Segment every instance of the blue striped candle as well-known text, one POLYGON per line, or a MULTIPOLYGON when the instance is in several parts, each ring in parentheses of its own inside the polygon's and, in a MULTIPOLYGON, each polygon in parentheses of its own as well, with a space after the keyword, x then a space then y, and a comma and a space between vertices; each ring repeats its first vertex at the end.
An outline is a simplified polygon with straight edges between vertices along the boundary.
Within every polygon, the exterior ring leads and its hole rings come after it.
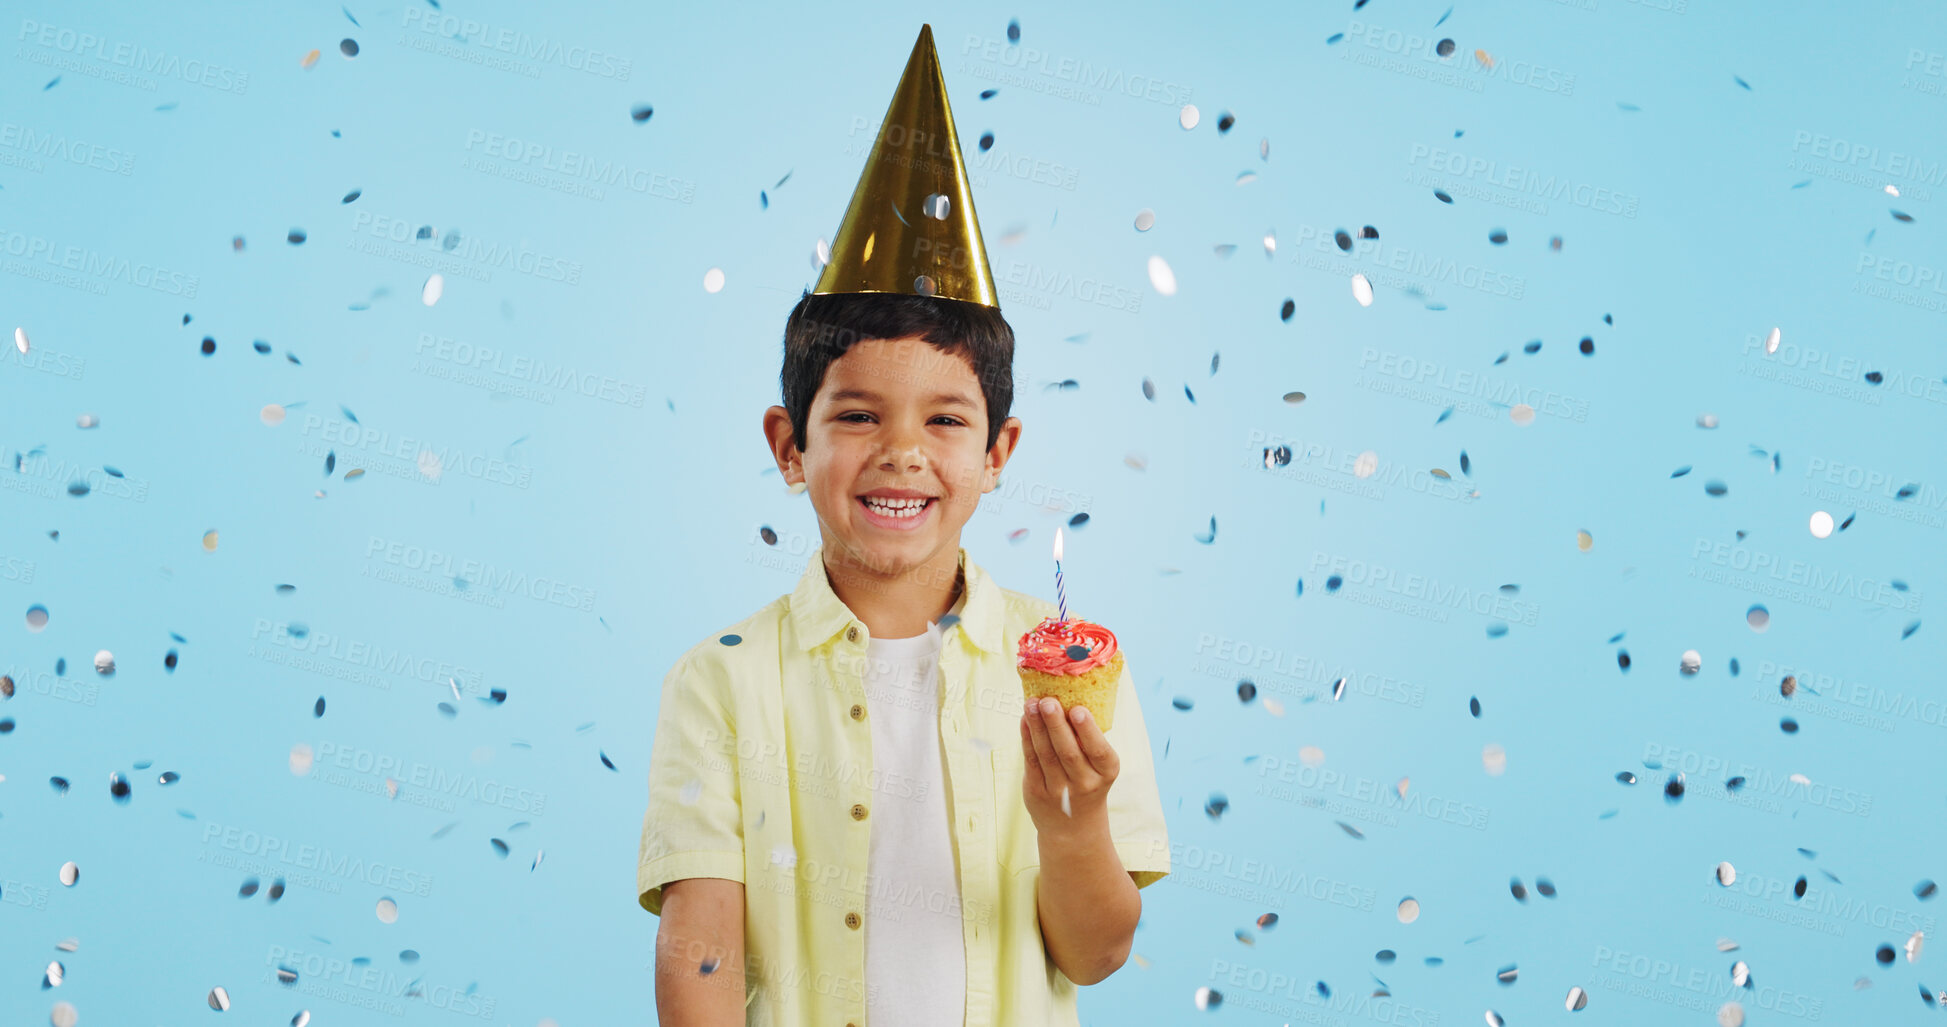
POLYGON ((1066 619, 1065 606, 1065 594, 1060 563, 1062 552, 1062 533, 1058 525, 1054 546, 1054 553, 1058 599, 1059 620, 1064 623, 1066 619))

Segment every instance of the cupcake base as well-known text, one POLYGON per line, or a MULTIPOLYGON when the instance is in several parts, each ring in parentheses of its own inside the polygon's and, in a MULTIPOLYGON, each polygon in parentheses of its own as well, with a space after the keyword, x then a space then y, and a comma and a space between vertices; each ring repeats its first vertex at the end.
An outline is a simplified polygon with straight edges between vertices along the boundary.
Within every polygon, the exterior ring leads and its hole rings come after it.
POLYGON ((1052 675, 1029 668, 1018 668, 1026 698, 1055 697, 1061 704, 1064 711, 1076 705, 1086 706, 1102 732, 1112 728, 1119 682, 1124 665, 1123 655, 1118 651, 1107 663, 1078 676, 1052 675))

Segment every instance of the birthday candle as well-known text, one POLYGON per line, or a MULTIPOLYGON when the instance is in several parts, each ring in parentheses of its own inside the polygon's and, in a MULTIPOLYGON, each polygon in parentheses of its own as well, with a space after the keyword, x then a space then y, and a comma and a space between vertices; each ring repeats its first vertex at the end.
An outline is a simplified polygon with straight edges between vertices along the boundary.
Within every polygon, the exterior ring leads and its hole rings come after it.
POLYGON ((1055 539, 1053 553, 1054 557, 1058 598, 1059 620, 1064 623, 1066 619, 1065 606, 1065 594, 1060 563, 1062 552, 1062 533, 1058 525, 1055 539))

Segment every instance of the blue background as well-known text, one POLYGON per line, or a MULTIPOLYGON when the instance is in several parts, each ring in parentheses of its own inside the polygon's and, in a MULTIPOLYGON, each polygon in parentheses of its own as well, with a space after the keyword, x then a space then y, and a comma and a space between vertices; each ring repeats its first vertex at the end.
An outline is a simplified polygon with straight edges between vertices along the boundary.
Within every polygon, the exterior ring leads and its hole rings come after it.
POLYGON ((432 6, 16 4, 0 64, 0 310, 32 340, 0 362, 0 667, 16 679, 0 761, 0 1021, 37 1024, 63 999, 89 1024, 196 1021, 219 984, 248 1022, 600 1024, 652 1014, 654 921, 635 904, 633 871, 661 676, 682 650, 792 588, 818 533, 809 502, 784 490, 761 442, 760 413, 777 399, 781 325, 835 227, 922 19, 934 28, 1016 354, 1022 445, 962 542, 1006 586, 1052 597, 1052 530, 1085 511, 1063 559, 1069 602, 1117 630, 1141 686, 1177 868, 1145 895, 1134 960, 1081 998, 1083 1022, 1405 1023, 1704 1022, 1733 998, 1755 1023, 1917 1021, 1946 979, 1935 955, 1874 962, 1937 915, 1913 889, 1943 866, 1941 633, 1924 608, 1943 584, 1946 283, 1937 194, 1947 187, 1947 21, 1937 7, 1596 0, 1424 4, 978 8, 473 4, 432 6), (247 877, 289 881, 279 902, 237 896, 247 877), (1806 526, 1821 508, 1850 526, 1820 540, 1806 526), (1174 296, 1149 284, 1151 255, 1174 268, 1174 296), (1352 300, 1352 271, 1376 283, 1370 308, 1352 300), (1660 785, 1681 769, 1690 793, 1670 805, 1660 785), (280 963, 301 971, 302 995, 271 980, 280 963), (1343 254, 1331 233, 1379 229, 1343 254))

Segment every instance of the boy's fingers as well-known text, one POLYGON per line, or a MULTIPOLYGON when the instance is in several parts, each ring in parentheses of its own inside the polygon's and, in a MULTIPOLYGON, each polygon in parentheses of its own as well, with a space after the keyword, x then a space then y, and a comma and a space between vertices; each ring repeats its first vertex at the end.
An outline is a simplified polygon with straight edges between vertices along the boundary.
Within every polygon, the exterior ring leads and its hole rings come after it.
POLYGON ((1032 783, 1041 780, 1042 776, 1037 755, 1034 748, 1028 721, 1029 717, 1024 713, 1019 724, 1021 739, 1025 760, 1024 781, 1028 783, 1032 792, 1032 783))
POLYGON ((1039 712, 1026 714, 1034 748, 1048 794, 1057 794, 1067 779, 1059 757, 1054 748, 1039 712))
POLYGON ((1071 715, 1070 720, 1075 722, 1075 731, 1080 749, 1097 772, 1105 777, 1113 779, 1119 771, 1119 759, 1113 747, 1085 706, 1078 706, 1073 709, 1080 711, 1079 720, 1071 715))
POLYGON ((1085 778, 1090 770, 1089 762, 1083 755, 1078 745, 1065 713, 1059 712, 1058 706, 1058 712, 1047 719, 1046 730, 1057 757, 1071 780, 1080 780, 1085 778))

